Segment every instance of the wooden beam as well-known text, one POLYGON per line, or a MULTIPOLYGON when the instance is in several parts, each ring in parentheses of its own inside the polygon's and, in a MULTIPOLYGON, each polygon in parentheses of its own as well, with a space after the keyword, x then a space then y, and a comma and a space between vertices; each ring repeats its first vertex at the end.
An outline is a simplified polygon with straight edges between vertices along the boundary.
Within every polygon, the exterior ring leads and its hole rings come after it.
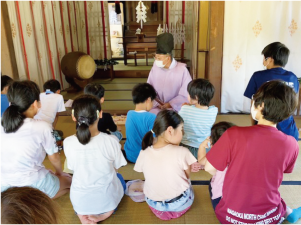
POLYGON ((225 3, 221 1, 210 1, 209 13, 210 17, 209 24, 209 46, 206 63, 206 78, 214 85, 215 89, 215 93, 210 105, 214 105, 218 107, 220 113, 221 105, 221 95, 222 73, 222 61, 223 51, 224 17, 224 7, 225 3))
POLYGON ((6 1, 1 1, 1 54, 1 71, 3 75, 7 75, 13 78, 14 79, 18 79, 19 77, 17 66, 15 53, 14 49, 12 33, 10 23, 7 4, 6 1), (8 46, 3 46, 4 44, 8 46))

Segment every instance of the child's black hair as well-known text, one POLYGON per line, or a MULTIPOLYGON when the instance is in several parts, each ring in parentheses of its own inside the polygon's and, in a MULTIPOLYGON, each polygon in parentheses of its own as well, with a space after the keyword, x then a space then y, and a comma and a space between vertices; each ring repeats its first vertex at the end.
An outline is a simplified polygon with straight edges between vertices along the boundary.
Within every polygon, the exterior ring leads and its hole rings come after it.
POLYGON ((297 95, 293 88, 289 87, 284 81, 280 80, 273 80, 263 84, 257 91, 253 96, 254 106, 257 107, 263 103, 265 104, 261 112, 264 119, 270 121, 274 123, 278 123, 286 119, 293 114, 297 107, 298 100, 297 99, 297 95))
POLYGON ((208 81, 210 80, 203 79, 199 78, 201 79, 197 79, 193 80, 188 84, 187 89, 191 99, 198 100, 198 104, 202 105, 203 106, 209 106, 209 104, 214 95, 215 89, 213 85, 208 81))
POLYGON ((1 122, 5 133, 9 133, 16 132, 23 124, 25 117, 24 113, 35 101, 39 101, 39 96, 40 92, 39 88, 35 82, 29 81, 14 81, 10 86, 8 90, 7 95, 8 100, 11 104, 5 111, 3 114, 2 120, 1 122))
MULTIPOLYGON (((168 127, 171 126, 175 129, 181 124, 185 122, 184 121, 180 115, 176 112, 171 110, 161 110, 163 111, 159 112, 155 120, 154 125, 152 131, 153 131, 155 136, 157 137, 167 130, 168 127)), ((144 150, 150 146, 153 145, 153 133, 149 130, 145 135, 142 141, 142 150, 144 150)))
POLYGON ((6 75, 1 75, 1 90, 2 92, 5 87, 10 85, 13 81, 14 80, 10 77, 6 75))
POLYGON ((84 89, 84 94, 89 94, 94 96, 100 99, 103 97, 104 97, 105 90, 103 86, 102 85, 98 83, 92 83, 94 82, 87 84, 84 89))
POLYGON ((157 94, 154 88, 151 84, 147 83, 143 83, 135 85, 132 91, 133 103, 135 104, 144 103, 148 98, 152 98, 150 99, 153 100, 156 98, 157 94))
POLYGON ((76 119, 77 124, 78 122, 77 132, 76 134, 78 139, 80 143, 84 145, 88 143, 89 143, 91 136, 90 129, 89 131, 89 126, 93 124, 99 117, 99 115, 96 111, 100 112, 101 110, 101 106, 98 98, 92 95, 85 95, 87 94, 79 96, 75 99, 72 105, 72 109, 74 110, 74 116, 76 119))
POLYGON ((226 130, 233 126, 237 126, 235 124, 228 122, 221 122, 214 124, 211 129, 211 144, 214 145, 226 130))
POLYGON ((262 53, 266 59, 270 57, 273 59, 274 59, 274 65, 280 66, 283 67, 286 65, 289 57, 290 51, 285 45, 279 42, 275 42, 266 46, 262 51, 262 53))
POLYGON ((61 86, 59 82, 60 81, 54 80, 56 79, 53 79, 46 81, 43 86, 44 91, 46 91, 48 89, 54 93, 59 90, 61 90, 61 86))

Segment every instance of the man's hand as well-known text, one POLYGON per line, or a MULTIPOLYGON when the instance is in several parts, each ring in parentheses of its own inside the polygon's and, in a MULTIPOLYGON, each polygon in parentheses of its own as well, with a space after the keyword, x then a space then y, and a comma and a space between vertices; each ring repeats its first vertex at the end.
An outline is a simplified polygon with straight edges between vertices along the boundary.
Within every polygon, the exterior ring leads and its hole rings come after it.
POLYGON ((160 107, 162 108, 160 109, 166 109, 171 108, 173 107, 169 104, 171 103, 166 103, 160 107))

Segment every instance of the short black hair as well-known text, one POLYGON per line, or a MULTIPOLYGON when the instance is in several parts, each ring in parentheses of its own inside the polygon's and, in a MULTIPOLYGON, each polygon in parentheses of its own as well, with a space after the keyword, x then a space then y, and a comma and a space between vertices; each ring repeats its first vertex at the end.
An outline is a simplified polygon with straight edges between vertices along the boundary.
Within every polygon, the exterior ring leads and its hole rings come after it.
POLYGON ((12 104, 4 111, 1 122, 5 133, 12 133, 17 131, 23 124, 25 117, 24 113, 35 101, 39 101, 40 90, 37 84, 32 81, 25 80, 27 81, 16 81, 11 84, 8 90, 7 95, 8 101, 12 104))
POLYGON ((226 130, 233 126, 235 126, 235 124, 228 122, 222 121, 224 122, 220 122, 213 125, 211 129, 211 144, 214 145, 226 130))
POLYGON ((93 82, 88 84, 87 84, 84 89, 84 94, 89 94, 94 96, 100 99, 103 97, 104 97, 105 90, 103 86, 102 85, 98 83, 93 82))
POLYGON ((208 106, 214 95, 215 89, 213 85, 209 82, 209 80, 199 78, 199 79, 192 80, 188 85, 187 88, 187 90, 190 96, 190 98, 195 100, 197 99, 199 104, 204 106, 208 106))
POLYGON ((271 57, 274 61, 274 65, 277 65, 283 67, 287 64, 290 51, 285 45, 279 42, 273 42, 265 47, 262 51, 262 55, 263 54, 265 58, 271 57))
POLYGON ((270 121, 274 123, 278 123, 286 119, 293 114, 297 107, 297 95, 294 90, 294 89, 287 85, 284 81, 280 80, 273 80, 263 84, 253 96, 254 106, 257 107, 263 103, 265 104, 261 112, 265 120, 270 121))
POLYGON ((153 100, 156 98, 157 94, 154 88, 151 84, 147 83, 143 83, 135 85, 132 91, 133 103, 136 104, 142 103, 146 101, 149 97, 153 100))
POLYGON ((56 79, 53 79, 46 81, 43 86, 44 91, 46 91, 48 89, 54 93, 59 90, 61 90, 61 86, 59 82, 60 81, 54 80, 56 79))
POLYGON ((13 81, 14 80, 10 77, 6 75, 1 75, 1 90, 2 92, 5 87, 10 85, 13 81))

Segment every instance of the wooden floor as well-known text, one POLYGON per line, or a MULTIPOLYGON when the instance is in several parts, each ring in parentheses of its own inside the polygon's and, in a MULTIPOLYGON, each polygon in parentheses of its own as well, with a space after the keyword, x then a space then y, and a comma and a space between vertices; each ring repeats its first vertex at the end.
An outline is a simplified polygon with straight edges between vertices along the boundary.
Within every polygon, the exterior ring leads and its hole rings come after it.
MULTIPOLYGON (((134 203, 129 197, 124 196, 120 204, 116 213, 108 219, 102 222, 106 224, 160 224, 164 223, 181 224, 214 224, 219 223, 214 213, 210 199, 207 184, 211 177, 206 171, 201 171, 197 173, 192 173, 191 178, 193 185, 195 196, 195 200, 191 208, 183 217, 169 221, 161 221, 152 214, 146 203, 134 203)), ((284 175, 283 181, 284 181, 280 188, 280 192, 282 197, 288 206, 292 208, 301 207, 301 154, 299 154, 293 173, 284 175)), ((68 193, 55 201, 60 207, 63 219, 62 223, 75 224, 81 223, 75 213, 74 213, 68 193)), ((75 134, 75 125, 70 116, 60 116, 58 122, 56 129, 62 130, 65 137, 75 134)), ((246 126, 250 125, 250 115, 218 115, 216 122, 223 121, 232 122, 239 126, 246 126)), ((143 173, 136 173, 133 169, 134 164, 129 164, 124 167, 120 168, 119 171, 123 176, 125 180, 144 179, 143 173)), ((45 168, 54 169, 47 158, 46 158, 44 162, 45 168)), ((297 127, 301 127, 301 119, 296 118, 297 127)), ((61 154, 61 160, 64 164, 65 157, 63 151, 61 154)), ((123 126, 123 135, 126 137, 125 131, 123 126)), ((301 218, 297 223, 301 224, 301 218)), ((301 143, 299 140, 299 147, 301 143)))

